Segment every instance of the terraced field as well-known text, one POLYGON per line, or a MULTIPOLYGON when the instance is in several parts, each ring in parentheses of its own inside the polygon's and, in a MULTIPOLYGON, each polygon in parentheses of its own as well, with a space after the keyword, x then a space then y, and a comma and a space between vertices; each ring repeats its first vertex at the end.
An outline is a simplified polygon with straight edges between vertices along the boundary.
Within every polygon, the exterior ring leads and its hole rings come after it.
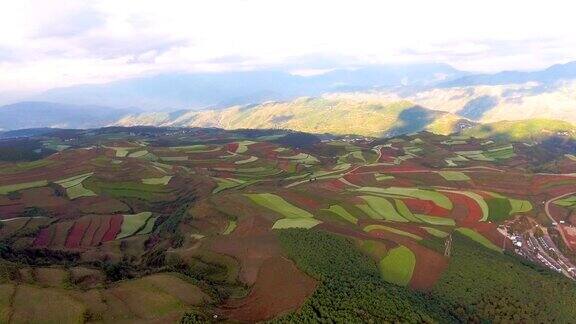
MULTIPOLYGON (((47 319, 57 322, 102 321, 177 321, 180 317, 206 320, 215 318, 250 322, 280 318, 304 321, 342 321, 351 319, 337 312, 312 311, 314 304, 357 310, 361 321, 499 321, 492 312, 460 304, 445 279, 470 278, 454 272, 464 271, 462 252, 456 252, 457 262, 453 260, 453 251, 473 251, 523 269, 531 267, 513 256, 515 245, 498 229, 499 225, 523 221, 545 227, 560 220, 567 246, 576 221, 576 176, 561 172, 576 165, 572 155, 558 155, 556 164, 537 160, 544 148, 522 143, 420 133, 387 139, 317 136, 283 131, 227 131, 212 129, 113 128, 72 133, 71 138, 42 138, 59 147, 59 152, 36 162, 0 162, 0 321, 38 321, 42 315, 37 307, 23 301, 50 302, 50 309, 67 308, 47 319), (398 296, 396 309, 378 296, 369 297, 387 310, 371 308, 360 291, 334 285, 355 282, 398 296), (342 269, 329 269, 333 262, 343 267, 360 267, 361 272, 345 275, 342 269), (352 296, 349 306, 334 300, 340 293, 352 296), (424 291, 436 306, 425 305, 424 291), (404 307, 413 310, 412 318, 400 311, 404 307), (541 171, 542 164, 553 169, 541 171)), ((561 285, 568 295, 576 289, 571 281, 551 272, 541 285, 561 285)), ((566 301, 563 316, 576 315, 576 305, 566 301)), ((543 312, 560 297, 553 297, 540 305, 543 312)), ((491 297, 494 291, 487 288, 483 293, 491 297)))

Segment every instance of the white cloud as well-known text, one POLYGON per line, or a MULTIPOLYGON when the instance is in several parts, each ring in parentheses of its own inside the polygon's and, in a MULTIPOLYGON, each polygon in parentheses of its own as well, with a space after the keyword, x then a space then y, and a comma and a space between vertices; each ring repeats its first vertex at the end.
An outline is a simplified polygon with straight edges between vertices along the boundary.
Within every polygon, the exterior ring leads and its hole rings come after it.
POLYGON ((495 71, 505 69, 532 69, 576 59, 576 39, 572 36, 576 26, 572 17, 575 7, 570 1, 489 0, 477 1, 436 0, 370 1, 366 0, 326 1, 213 0, 209 1, 143 0, 5 0, 0 3, 0 71, 0 91, 41 89, 84 82, 101 82, 141 74, 173 70, 196 71, 213 71, 270 67, 291 67, 295 70, 329 69, 338 65, 351 65, 430 61, 447 63, 462 69, 481 71, 495 71))

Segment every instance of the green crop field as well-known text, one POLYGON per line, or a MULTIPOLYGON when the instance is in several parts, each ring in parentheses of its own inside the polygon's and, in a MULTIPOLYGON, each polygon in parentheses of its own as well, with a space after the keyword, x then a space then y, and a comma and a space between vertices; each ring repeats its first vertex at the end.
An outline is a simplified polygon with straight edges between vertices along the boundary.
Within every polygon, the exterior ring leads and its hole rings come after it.
POLYGON ((82 183, 83 181, 93 175, 93 172, 89 172, 91 173, 87 173, 67 178, 62 180, 56 181, 54 182, 65 188, 67 188, 75 186, 82 183))
POLYGON ((148 178, 142 179, 142 183, 152 185, 167 185, 172 178, 172 176, 162 176, 164 177, 154 178, 148 178))
POLYGON ((380 216, 379 219, 385 219, 389 221, 403 222, 407 222, 408 220, 401 216, 396 210, 390 201, 385 198, 374 196, 360 196, 363 200, 367 202, 368 206, 377 214, 380 216))
POLYGON ((48 185, 48 181, 44 180, 40 180, 38 181, 37 181, 7 185, 0 186, 0 194, 4 195, 9 193, 32 188, 38 187, 42 187, 48 185))
POLYGON ((569 196, 565 198, 560 199, 553 201, 553 203, 559 206, 567 207, 571 207, 576 206, 576 195, 572 195, 574 196, 569 196))
POLYGON ((331 212, 339 216, 345 220, 354 224, 358 224, 358 219, 347 211, 346 209, 341 206, 337 205, 332 205, 327 209, 323 209, 331 212))
POLYGON ((386 256, 379 262, 379 268, 383 276, 384 280, 402 286, 407 286, 412 277, 416 261, 415 255, 411 250, 404 246, 400 246, 390 250, 386 256))
POLYGON ((223 232, 222 234, 225 235, 227 235, 233 232, 237 226, 237 221, 235 220, 229 220, 228 224, 226 228, 223 232))
POLYGON ((385 195, 394 198, 398 198, 407 197, 419 199, 424 200, 429 200, 435 203, 439 206, 448 209, 452 209, 452 202, 445 196, 438 192, 430 190, 426 190, 415 188, 389 187, 390 188, 368 187, 362 187, 355 190, 359 191, 369 193, 385 195))
POLYGON ((152 214, 151 212, 142 212, 137 214, 131 215, 123 215, 123 220, 120 232, 115 239, 120 239, 128 237, 133 235, 137 233, 141 229, 145 227, 147 222, 150 218, 152 214))
POLYGON ((303 228, 308 229, 313 227, 323 222, 316 219, 310 218, 287 218, 278 220, 273 224, 272 229, 277 229, 298 228, 303 228))
POLYGON ((449 181, 469 181, 470 179, 467 175, 461 172, 457 171, 439 171, 438 173, 445 179, 449 181))
POLYGON ((287 202, 281 197, 273 194, 265 193, 259 194, 246 194, 246 196, 255 203, 259 205, 267 208, 274 211, 283 216, 287 218, 312 218, 314 217, 311 213, 307 211, 297 207, 287 202))

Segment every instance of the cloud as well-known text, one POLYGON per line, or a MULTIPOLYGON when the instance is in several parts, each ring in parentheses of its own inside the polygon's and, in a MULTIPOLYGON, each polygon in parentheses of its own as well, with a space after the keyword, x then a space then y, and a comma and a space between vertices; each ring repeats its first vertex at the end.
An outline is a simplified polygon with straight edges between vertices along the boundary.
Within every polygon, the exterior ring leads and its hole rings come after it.
POLYGON ((66 13, 64 16, 39 26, 36 36, 38 38, 65 37, 65 38, 79 36, 93 29, 103 26, 106 21, 104 14, 90 8, 84 8, 66 13))
POLYGON ((259 69, 281 69, 291 71, 317 71, 374 64, 436 62, 447 63, 461 69, 490 72, 505 69, 536 69, 555 63, 576 59, 576 40, 573 36, 573 6, 569 1, 555 0, 521 1, 521 12, 516 1, 486 0, 480 3, 457 0, 420 0, 386 1, 371 0, 313 1, 225 0, 203 1, 173 0, 93 0, 87 1, 65 0, 6 0, 0 2, 0 30, 11 31, 0 33, 0 91, 19 89, 40 89, 86 82, 101 82, 144 74, 171 71, 213 71, 259 69))

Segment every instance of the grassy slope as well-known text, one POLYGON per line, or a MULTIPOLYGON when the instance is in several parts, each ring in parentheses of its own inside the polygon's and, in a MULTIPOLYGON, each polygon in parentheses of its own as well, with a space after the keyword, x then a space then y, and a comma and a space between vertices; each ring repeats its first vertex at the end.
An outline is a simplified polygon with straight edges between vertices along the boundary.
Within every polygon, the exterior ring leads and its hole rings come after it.
MULTIPOLYGON (((455 123, 461 118, 447 113, 420 108, 408 101, 399 101, 386 104, 347 99, 305 98, 300 98, 292 101, 265 103, 248 108, 242 107, 233 107, 222 110, 192 111, 172 122, 176 126, 207 127, 214 126, 230 129, 245 128, 283 128, 314 133, 353 134, 372 136, 380 136, 389 132, 398 133, 409 133, 425 129, 446 134, 453 132, 455 123), (357 122, 362 119, 362 123, 357 122)), ((125 120, 126 125, 139 123, 137 117, 125 120)), ((142 123, 148 122, 143 119, 142 123)))
POLYGON ((576 126, 570 123, 565 121, 545 119, 530 119, 532 120, 508 121, 497 122, 489 124, 481 125, 464 130, 462 133, 467 136, 479 138, 486 138, 493 137, 512 140, 521 140, 538 139, 547 136, 553 135, 558 132, 568 132, 572 138, 576 138, 576 126))

